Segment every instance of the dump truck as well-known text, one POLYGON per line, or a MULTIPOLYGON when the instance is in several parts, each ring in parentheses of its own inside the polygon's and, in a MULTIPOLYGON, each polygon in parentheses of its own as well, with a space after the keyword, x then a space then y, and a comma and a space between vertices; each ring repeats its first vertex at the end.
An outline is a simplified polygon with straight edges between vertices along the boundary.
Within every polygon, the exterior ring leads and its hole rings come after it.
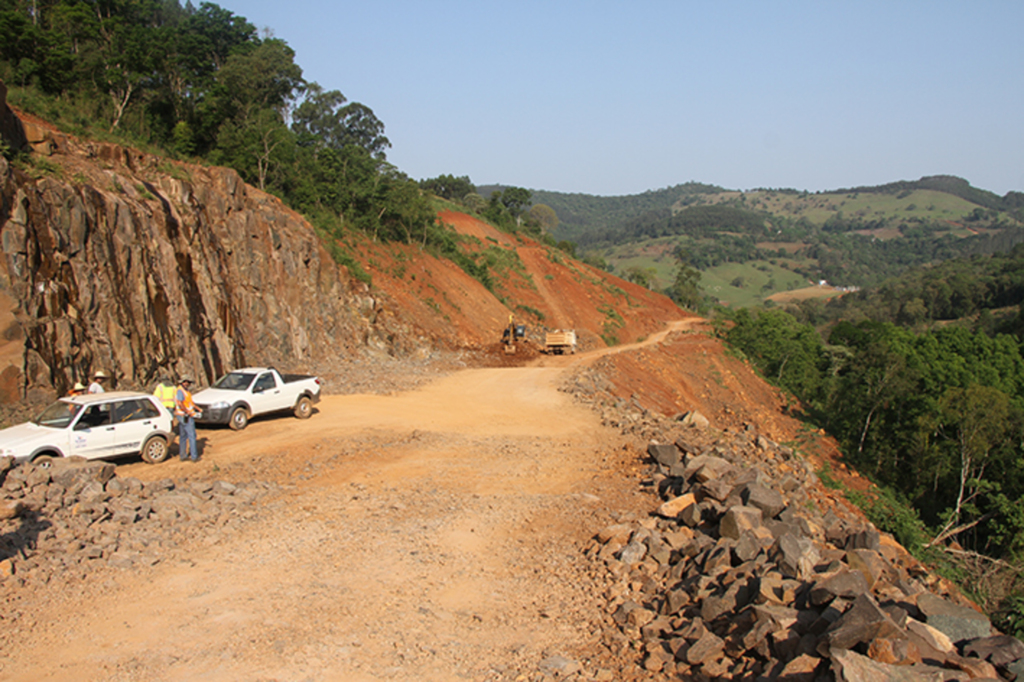
POLYGON ((574 330, 554 330, 546 333, 545 342, 545 352, 552 354, 576 353, 577 345, 576 334, 574 330))

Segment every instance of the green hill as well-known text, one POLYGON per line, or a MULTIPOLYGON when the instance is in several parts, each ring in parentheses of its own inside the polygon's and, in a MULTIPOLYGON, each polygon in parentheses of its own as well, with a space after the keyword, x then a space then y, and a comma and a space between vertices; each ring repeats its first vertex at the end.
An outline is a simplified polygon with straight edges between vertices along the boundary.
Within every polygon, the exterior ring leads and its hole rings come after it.
POLYGON ((678 271, 680 258, 704 274, 706 294, 728 305, 748 305, 801 284, 825 282, 845 287, 868 287, 912 267, 959 257, 999 253, 1024 240, 1024 194, 1013 192, 1001 197, 953 176, 930 176, 918 180, 816 193, 789 189, 761 189, 743 192, 692 183, 629 197, 601 197, 533 191, 533 201, 553 207, 560 221, 554 238, 575 241, 580 252, 622 274, 639 273, 655 287, 669 285, 678 271))

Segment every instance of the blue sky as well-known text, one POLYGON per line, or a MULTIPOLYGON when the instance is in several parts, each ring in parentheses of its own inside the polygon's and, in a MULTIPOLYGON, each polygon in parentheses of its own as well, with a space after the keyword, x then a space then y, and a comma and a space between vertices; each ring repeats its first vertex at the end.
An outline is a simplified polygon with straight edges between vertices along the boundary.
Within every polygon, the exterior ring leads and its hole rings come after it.
POLYGON ((1024 1, 919 2, 559 1, 536 2, 224 0, 218 4, 289 43, 306 79, 369 106, 384 124, 392 146, 387 159, 416 180, 446 174, 469 176, 476 185, 500 183, 536 189, 604 195, 636 194, 693 180, 735 189, 786 187, 816 191, 950 174, 1001 195, 1024 186, 1024 1))

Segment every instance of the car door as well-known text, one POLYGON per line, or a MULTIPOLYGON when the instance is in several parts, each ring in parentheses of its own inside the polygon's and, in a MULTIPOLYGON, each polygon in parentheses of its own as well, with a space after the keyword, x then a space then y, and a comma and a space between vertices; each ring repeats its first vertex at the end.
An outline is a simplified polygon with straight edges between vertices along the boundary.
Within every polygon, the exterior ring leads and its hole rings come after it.
POLYGON ((287 395, 273 372, 264 372, 258 378, 253 387, 254 400, 259 406, 256 411, 262 413, 286 409, 292 406, 291 396, 287 395))
POLYGON ((160 411, 149 399, 140 397, 122 400, 114 402, 111 409, 113 433, 111 449, 113 455, 132 454, 140 451, 144 442, 158 427, 156 420, 160 415, 160 411))
POLYGON ((77 455, 90 459, 103 458, 111 455, 114 437, 114 430, 111 420, 110 403, 95 403, 84 407, 72 428, 70 447, 70 455, 77 455))

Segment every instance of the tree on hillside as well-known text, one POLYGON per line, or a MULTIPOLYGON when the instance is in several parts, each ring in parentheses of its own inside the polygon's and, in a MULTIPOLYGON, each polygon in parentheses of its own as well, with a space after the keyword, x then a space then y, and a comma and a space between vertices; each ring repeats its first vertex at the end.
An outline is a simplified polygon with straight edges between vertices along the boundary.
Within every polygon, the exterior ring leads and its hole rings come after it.
POLYGON ((648 289, 652 289, 656 276, 656 270, 653 268, 643 268, 639 266, 632 266, 623 270, 623 276, 626 280, 644 287, 648 289))
POLYGON ((258 110, 246 120, 245 125, 239 125, 233 120, 226 121, 222 126, 218 138, 217 157, 236 168, 245 177, 262 190, 266 190, 270 173, 280 157, 282 149, 292 141, 288 129, 275 111, 268 109, 258 110))
POLYGON ((573 242, 567 240, 564 240, 557 242, 556 247, 557 248, 562 251, 574 258, 576 257, 576 249, 577 245, 573 242))
POLYGON ((264 40, 256 47, 248 52, 232 54, 217 74, 213 97, 213 105, 228 118, 233 118, 242 123, 259 109, 273 109, 283 116, 287 105, 306 85, 302 77, 302 70, 294 61, 294 51, 283 41, 271 38, 264 40))
POLYGON ((828 361, 821 338, 812 326, 799 324, 792 316, 780 310, 769 309, 760 311, 755 315, 746 309, 741 309, 734 314, 734 326, 725 334, 728 342, 742 349, 763 375, 769 380, 785 388, 802 401, 811 404, 819 394, 828 361))
POLYGON ((154 50, 157 45, 151 27, 127 21, 118 16, 103 16, 98 5, 96 10, 99 20, 95 25, 100 37, 98 44, 100 48, 96 53, 97 62, 94 73, 97 82, 102 83, 113 105, 113 114, 110 131, 115 130, 119 125, 132 96, 150 76, 158 59, 154 50))
POLYGON ((515 187, 508 187, 501 195, 500 199, 505 208, 519 225, 521 216, 525 208, 531 202, 531 192, 523 188, 515 187))
MULTIPOLYGON (((956 456, 959 460, 956 496, 946 514, 946 523, 930 544, 939 544, 976 526, 985 520, 986 516, 978 513, 978 498, 994 487, 986 481, 986 472, 992 452, 1007 440, 1013 422, 1010 418, 1012 407, 1008 396, 997 389, 976 384, 965 389, 957 387, 950 387, 939 401, 938 419, 940 431, 955 444, 956 456), (970 520, 962 523, 966 515, 970 520)), ((998 481, 998 474, 991 480, 998 481)))
POLYGON ((470 194, 475 194, 476 189, 468 176, 455 177, 449 174, 445 174, 432 179, 425 179, 419 182, 421 188, 447 200, 460 201, 470 194))
POLYGON ((292 129, 296 134, 300 145, 312 147, 315 155, 318 150, 326 147, 340 149, 349 144, 354 144, 365 149, 377 158, 385 159, 385 149, 390 147, 391 143, 383 134, 384 126, 374 115, 370 108, 358 103, 349 103, 342 93, 336 90, 326 91, 316 82, 306 85, 304 101, 294 109, 292 129))
POLYGON ((678 306, 691 310, 697 310, 703 298, 699 285, 701 273, 685 263, 681 263, 673 283, 665 292, 678 306))
POLYGON ((529 217, 538 224, 543 233, 552 234, 558 226, 559 222, 557 214, 551 207, 544 204, 534 204, 529 211, 529 217))
POLYGON ((294 52, 282 40, 268 39, 246 54, 232 54, 218 74, 214 97, 206 113, 222 120, 217 133, 217 146, 211 155, 213 161, 234 167, 243 177, 264 189, 270 169, 279 163, 279 152, 291 139, 284 121, 287 105, 304 86, 301 69, 293 62, 294 52))
POLYGON ((509 187, 502 191, 495 191, 491 193, 487 205, 482 212, 485 218, 497 225, 506 227, 508 229, 516 229, 522 225, 522 213, 531 200, 531 194, 529 190, 516 187, 509 187))
POLYGON ((469 210, 476 212, 480 212, 486 208, 488 204, 487 200, 483 196, 476 192, 471 192, 462 197, 462 202, 469 210))

